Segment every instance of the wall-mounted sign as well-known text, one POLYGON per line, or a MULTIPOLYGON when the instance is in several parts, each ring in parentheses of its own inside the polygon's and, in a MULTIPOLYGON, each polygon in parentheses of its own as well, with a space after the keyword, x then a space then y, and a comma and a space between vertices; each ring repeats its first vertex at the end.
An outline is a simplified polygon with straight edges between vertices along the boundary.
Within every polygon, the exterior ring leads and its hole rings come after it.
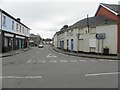
POLYGON ((13 34, 5 33, 4 32, 4 36, 9 37, 14 37, 14 35, 13 34))
POLYGON ((106 37, 105 38, 105 33, 98 33, 97 35, 96 33, 96 38, 99 39, 105 39, 106 37))

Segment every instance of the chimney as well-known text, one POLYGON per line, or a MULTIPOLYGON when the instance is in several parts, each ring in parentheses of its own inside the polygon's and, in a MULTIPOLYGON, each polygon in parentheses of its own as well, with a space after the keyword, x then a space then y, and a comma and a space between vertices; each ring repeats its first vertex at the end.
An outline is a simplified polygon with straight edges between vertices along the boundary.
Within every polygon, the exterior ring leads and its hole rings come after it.
POLYGON ((16 18, 18 19, 16 20, 20 22, 21 19, 20 18, 16 18))
POLYGON ((118 56, 120 59, 120 0, 118 3, 118 49, 117 50, 118 56))

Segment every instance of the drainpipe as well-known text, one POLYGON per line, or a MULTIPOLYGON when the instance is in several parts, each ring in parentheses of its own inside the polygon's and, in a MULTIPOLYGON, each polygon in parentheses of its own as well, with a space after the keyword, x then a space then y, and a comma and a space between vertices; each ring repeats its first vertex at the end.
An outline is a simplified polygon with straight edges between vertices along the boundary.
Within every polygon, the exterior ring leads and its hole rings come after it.
POLYGON ((118 58, 120 59, 120 2, 119 0, 118 7, 118 52, 117 50, 118 54, 118 58))

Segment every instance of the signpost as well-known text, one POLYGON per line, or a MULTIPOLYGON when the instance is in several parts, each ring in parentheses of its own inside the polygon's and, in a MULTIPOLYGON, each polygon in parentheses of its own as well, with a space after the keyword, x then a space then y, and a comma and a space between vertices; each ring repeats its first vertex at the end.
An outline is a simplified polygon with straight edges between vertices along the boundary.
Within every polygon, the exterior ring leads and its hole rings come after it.
POLYGON ((98 33, 97 32, 96 37, 98 40, 98 55, 100 51, 100 46, 99 43, 100 45, 100 40, 102 40, 102 50, 103 48, 103 39, 105 39, 106 38, 105 33, 98 33))

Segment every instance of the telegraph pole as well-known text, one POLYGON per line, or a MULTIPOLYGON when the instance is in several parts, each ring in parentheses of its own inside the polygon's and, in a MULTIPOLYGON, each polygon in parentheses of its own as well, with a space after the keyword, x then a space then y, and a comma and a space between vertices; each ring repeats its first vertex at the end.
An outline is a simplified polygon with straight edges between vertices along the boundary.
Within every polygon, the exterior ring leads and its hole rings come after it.
POLYGON ((88 32, 89 34, 89 15, 87 13, 87 22, 88 32))

